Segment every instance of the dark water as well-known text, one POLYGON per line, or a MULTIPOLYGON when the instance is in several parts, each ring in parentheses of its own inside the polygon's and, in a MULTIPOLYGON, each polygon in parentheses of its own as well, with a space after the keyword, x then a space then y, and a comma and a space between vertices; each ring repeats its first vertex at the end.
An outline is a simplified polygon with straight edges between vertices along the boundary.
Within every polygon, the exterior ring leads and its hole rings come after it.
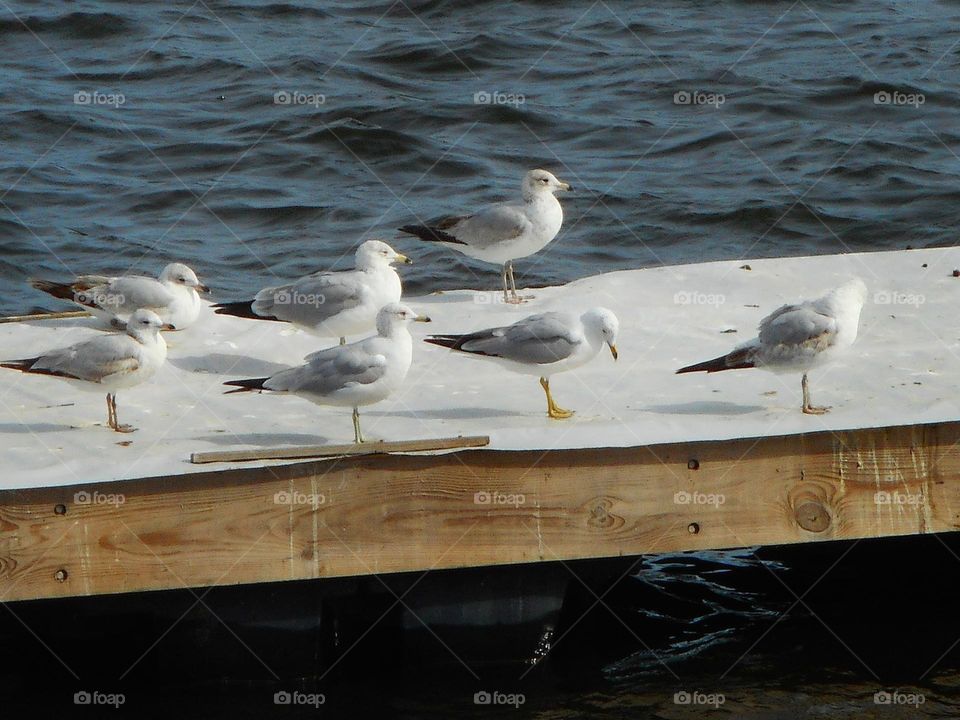
MULTIPOLYGON (((25 277, 128 271, 154 274, 170 259, 190 263, 224 300, 248 294, 266 282, 341 263, 362 238, 393 237, 397 225, 513 195, 526 168, 546 167, 578 188, 565 199, 565 228, 546 252, 518 263, 518 281, 532 285, 562 282, 606 270, 724 258, 824 253, 953 244, 958 220, 959 4, 952 2, 678 2, 639 4, 620 2, 340 2, 331 4, 244 2, 0 2, 0 104, 0 313, 53 305, 24 284, 25 277)), ((750 662, 742 665, 737 708, 717 711, 744 717, 910 717, 912 709, 865 706, 861 699, 883 687, 857 664, 828 678, 791 677, 788 662, 766 676, 750 662)), ((601 688, 561 691, 530 705, 542 718, 672 716, 694 711, 663 701, 675 679, 650 669, 660 664, 640 653, 605 666, 601 688)), ((394 244, 418 260, 405 277, 411 293, 466 286, 496 286, 496 269, 402 238, 394 244)), ((672 653, 719 647, 737 625, 720 621, 708 631, 668 642, 672 653)), ((955 717, 942 680, 917 714, 955 717)), ((410 711, 432 707, 442 717, 466 711, 441 693, 410 711)), ((767 658, 803 653, 786 644, 768 649, 767 658)), ((717 608, 741 601, 719 593, 717 608)))
MULTIPOLYGON (((466 7, 448 1, 377 3, 80 2, 5 2, 0 8, 0 46, 3 50, 0 180, 0 313, 52 302, 23 284, 24 277, 99 270, 154 273, 171 258, 194 264, 224 299, 248 293, 274 277, 292 277, 337 262, 363 237, 393 236, 397 225, 513 195, 524 169, 543 165, 574 184, 564 228, 550 249, 519 264, 524 284, 554 283, 605 270, 729 257, 820 253, 953 243, 958 181, 956 108, 960 100, 955 39, 960 7, 950 2, 769 3, 737 2, 667 3, 644 9, 629 3, 473 2, 466 7), (677 92, 722 94, 723 104, 674 104, 677 92), (523 104, 475 103, 475 93, 495 93, 523 104), (875 104, 877 92, 901 93, 906 104, 875 104), (274 94, 286 91, 309 104, 275 104, 274 94)), ((396 243, 420 261, 407 275, 409 292, 497 284, 495 269, 406 238, 396 243)))

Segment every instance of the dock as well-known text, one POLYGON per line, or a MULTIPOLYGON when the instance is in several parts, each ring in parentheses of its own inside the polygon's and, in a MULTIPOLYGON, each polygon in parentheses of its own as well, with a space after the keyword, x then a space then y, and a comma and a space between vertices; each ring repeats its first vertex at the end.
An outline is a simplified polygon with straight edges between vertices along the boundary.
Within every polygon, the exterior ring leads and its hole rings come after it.
MULTIPOLYGON (((603 355, 579 372, 555 376, 557 401, 579 411, 571 421, 548 420, 536 382, 438 349, 417 347, 409 394, 366 410, 367 430, 381 439, 408 440, 487 436, 488 446, 322 458, 191 464, 191 453, 287 446, 346 443, 350 432, 349 413, 290 398, 221 396, 221 382, 299 360, 318 340, 268 324, 224 318, 225 325, 171 336, 169 375, 119 397, 120 418, 141 428, 134 436, 117 436, 98 425, 103 401, 46 378, 30 384, 11 373, 0 376, 4 477, 0 483, 0 602, 617 557, 666 552, 804 543, 949 532, 960 528, 960 414, 955 387, 960 373, 960 342, 954 318, 960 282, 950 274, 960 259, 954 248, 919 251, 694 265, 614 273, 536 292, 537 299, 520 309, 482 304, 471 291, 410 299, 412 307, 428 309, 436 332, 469 330, 555 307, 606 304, 621 317, 620 364, 603 355), (799 378, 749 370, 692 378, 671 375, 684 362, 704 359, 753 336, 758 320, 782 303, 813 295, 853 270, 871 287, 858 342, 844 361, 810 376, 815 400, 835 407, 826 417, 799 413, 799 378), (713 305, 672 299, 679 291, 724 297, 713 305), (251 342, 254 333, 270 333, 269 342, 251 342)), ((92 330, 82 318, 9 324, 0 329, 5 352, 23 357, 49 343, 65 344, 92 330)))

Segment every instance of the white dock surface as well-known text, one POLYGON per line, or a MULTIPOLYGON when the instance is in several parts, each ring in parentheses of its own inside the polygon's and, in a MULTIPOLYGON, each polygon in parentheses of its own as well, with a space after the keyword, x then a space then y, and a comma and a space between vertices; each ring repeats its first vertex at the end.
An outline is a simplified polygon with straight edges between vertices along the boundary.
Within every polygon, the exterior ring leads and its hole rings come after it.
MULTIPOLYGON (((432 324, 414 324, 414 364, 403 390, 389 400, 360 410, 367 439, 401 440, 489 434, 492 449, 539 449, 631 446, 680 441, 711 440, 955 420, 960 418, 960 279, 951 275, 960 265, 960 247, 923 250, 709 263, 618 272, 586 278, 563 287, 532 290, 536 298, 518 307, 501 304, 498 292, 457 291, 406 300, 413 308, 432 317, 432 324), (686 364, 712 358, 755 336, 759 320, 782 304, 815 297, 855 274, 870 288, 856 344, 842 359, 809 375, 813 402, 834 407, 826 416, 800 413, 800 376, 777 375, 756 369, 676 376, 673 371, 686 364), (583 311, 598 304, 612 309, 620 318, 619 363, 604 352, 585 368, 555 376, 550 384, 559 405, 577 411, 571 420, 548 419, 544 395, 535 378, 510 373, 491 363, 417 341, 426 334, 470 331, 510 322, 532 313, 561 309, 583 311)), ((0 370, 0 489, 85 483, 223 469, 231 464, 192 466, 188 455, 196 451, 351 442, 350 409, 321 407, 298 398, 264 394, 223 395, 225 380, 261 376, 300 362, 305 354, 332 344, 276 323, 217 316, 208 310, 197 327, 165 335, 169 345, 168 365, 148 383, 118 394, 119 419, 140 429, 126 436, 107 430, 104 394, 80 392, 61 380, 0 370)), ((28 358, 95 335, 91 319, 0 324, 0 359, 28 358)), ((490 285, 495 288, 499 275, 491 270, 490 285)))

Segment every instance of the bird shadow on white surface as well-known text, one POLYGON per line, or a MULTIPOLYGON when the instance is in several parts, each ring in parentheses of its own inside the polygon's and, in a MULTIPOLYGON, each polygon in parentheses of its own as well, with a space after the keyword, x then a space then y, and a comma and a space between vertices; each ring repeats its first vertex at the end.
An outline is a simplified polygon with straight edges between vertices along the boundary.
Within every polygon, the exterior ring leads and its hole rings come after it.
POLYGON ((168 363, 181 370, 192 372, 198 371, 209 374, 217 374, 232 377, 249 375, 268 376, 291 367, 289 365, 263 360, 243 355, 223 353, 213 353, 202 356, 168 357, 168 363))
POLYGON ((451 420, 485 419, 499 417, 517 417, 517 412, 494 408, 469 407, 467 408, 446 408, 430 410, 404 411, 369 411, 365 414, 371 417, 394 417, 418 419, 451 420))
POLYGON ((685 403, 648 406, 645 410, 650 412, 662 414, 699 415, 742 415, 764 411, 765 407, 757 405, 741 405, 736 403, 720 401, 694 401, 685 403))
POLYGON ((330 439, 316 434, 294 433, 243 433, 239 434, 227 433, 218 433, 195 438, 197 441, 206 442, 217 445, 227 445, 240 446, 245 445, 267 447, 317 445, 334 444, 330 439))
POLYGON ((23 423, 15 422, 13 423, 0 423, 0 434, 27 434, 70 431, 78 427, 67 424, 37 423, 23 423))

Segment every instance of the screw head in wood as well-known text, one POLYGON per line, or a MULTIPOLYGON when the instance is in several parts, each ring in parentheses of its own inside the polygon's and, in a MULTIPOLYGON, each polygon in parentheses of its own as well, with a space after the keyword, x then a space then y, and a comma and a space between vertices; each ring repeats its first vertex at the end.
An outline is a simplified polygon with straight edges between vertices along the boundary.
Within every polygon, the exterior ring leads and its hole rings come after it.
POLYGON ((67 510, 65 504, 61 503, 54 506, 54 511, 56 515, 65 515, 67 510))
POLYGON ((694 522, 689 524, 687 529, 689 534, 695 535, 700 533, 700 527, 698 523, 694 522))
POLYGON ((687 466, 689 470, 698 470, 700 466, 698 459, 689 459, 687 466))
POLYGON ((55 580, 61 583, 65 582, 68 577, 68 572, 64 569, 61 568, 56 571, 54 575, 55 580))

